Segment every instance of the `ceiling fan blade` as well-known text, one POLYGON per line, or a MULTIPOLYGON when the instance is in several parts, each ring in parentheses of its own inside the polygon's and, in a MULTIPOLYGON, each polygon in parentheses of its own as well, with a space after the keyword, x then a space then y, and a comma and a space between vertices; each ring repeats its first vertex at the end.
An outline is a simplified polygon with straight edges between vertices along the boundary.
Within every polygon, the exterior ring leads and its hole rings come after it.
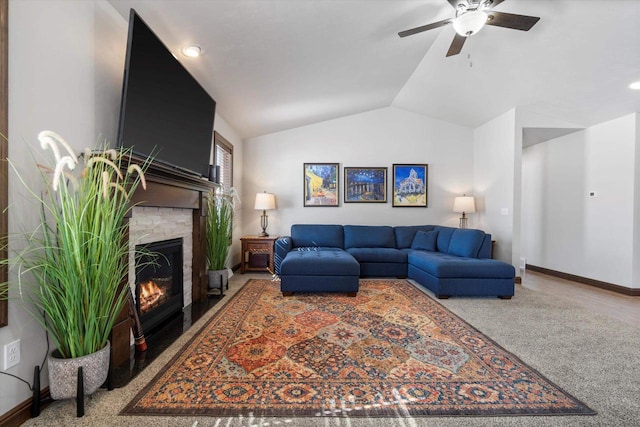
POLYGON ((490 9, 495 7, 505 1, 506 0, 492 0, 491 4, 487 7, 490 9))
POLYGON ((528 31, 539 21, 540 17, 513 14, 501 12, 490 11, 488 14, 488 18, 486 24, 487 25, 497 26, 524 31, 528 31))
POLYGON ((451 19, 448 19, 436 22, 422 26, 399 32, 398 34, 400 37, 404 37, 408 36, 429 30, 441 27, 451 23, 451 19))
POLYGON ((446 55, 446 57, 456 55, 460 53, 465 42, 467 38, 456 33, 455 37, 454 38, 446 55))

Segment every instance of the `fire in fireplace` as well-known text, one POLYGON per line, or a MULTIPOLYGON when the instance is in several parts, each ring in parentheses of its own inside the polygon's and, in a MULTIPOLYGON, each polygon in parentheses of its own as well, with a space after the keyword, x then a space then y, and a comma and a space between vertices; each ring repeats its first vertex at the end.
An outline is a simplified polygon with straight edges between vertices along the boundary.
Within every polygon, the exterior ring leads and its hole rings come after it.
POLYGON ((160 306, 169 299, 170 286, 172 281, 172 277, 166 277, 164 278, 156 278, 140 284, 140 314, 144 314, 156 307, 160 306))
POLYGON ((136 246, 138 263, 136 267, 136 306, 144 333, 147 333, 160 325, 175 314, 181 312, 183 305, 183 277, 182 272, 183 264, 182 253, 183 239, 179 238, 136 246))

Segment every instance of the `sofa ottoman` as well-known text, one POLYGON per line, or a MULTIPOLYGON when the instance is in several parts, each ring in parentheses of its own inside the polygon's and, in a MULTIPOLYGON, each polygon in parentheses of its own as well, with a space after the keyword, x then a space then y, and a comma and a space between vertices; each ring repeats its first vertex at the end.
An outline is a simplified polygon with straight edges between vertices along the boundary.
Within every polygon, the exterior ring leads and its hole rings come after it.
POLYGON ((281 280, 281 290, 285 296, 295 292, 345 292, 354 297, 359 289, 358 279, 360 274, 360 267, 358 262, 355 258, 344 251, 344 235, 343 226, 327 224, 293 224, 291 228, 291 235, 279 239, 276 243, 276 250, 275 269, 281 280))
POLYGON ((356 259, 342 249, 326 247, 301 247, 290 251, 282 261, 280 267, 281 290, 284 296, 289 296, 296 292, 344 292, 351 296, 355 296, 359 288, 360 265, 356 259))

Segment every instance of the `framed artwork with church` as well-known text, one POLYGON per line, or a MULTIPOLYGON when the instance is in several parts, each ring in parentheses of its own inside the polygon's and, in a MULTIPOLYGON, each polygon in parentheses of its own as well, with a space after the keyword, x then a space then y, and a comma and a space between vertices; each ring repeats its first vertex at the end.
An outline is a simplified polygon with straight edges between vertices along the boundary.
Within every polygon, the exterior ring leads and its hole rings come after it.
POLYGON ((393 207, 427 207, 428 169, 428 164, 393 164, 393 207))

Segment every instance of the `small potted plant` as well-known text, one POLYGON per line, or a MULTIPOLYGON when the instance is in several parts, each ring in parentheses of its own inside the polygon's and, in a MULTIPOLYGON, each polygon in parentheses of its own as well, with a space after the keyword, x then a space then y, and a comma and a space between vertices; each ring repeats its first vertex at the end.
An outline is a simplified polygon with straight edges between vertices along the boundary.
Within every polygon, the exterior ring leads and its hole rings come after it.
POLYGON ((233 187, 228 194, 223 193, 221 189, 213 190, 208 193, 207 200, 207 206, 208 210, 206 220, 206 256, 208 268, 208 285, 210 292, 215 289, 220 289, 221 295, 224 286, 228 286, 228 270, 227 266, 229 257, 236 200, 237 196, 233 187))
POLYGON ((45 185, 42 195, 28 187, 25 181, 18 175, 30 194, 36 198, 40 206, 40 223, 36 230, 26 236, 26 247, 7 263, 18 265, 17 283, 20 297, 26 300, 25 307, 47 332, 57 348, 48 357, 50 395, 54 400, 75 397, 78 366, 84 366, 84 394, 91 394, 104 383, 107 375, 110 355, 108 338, 118 315, 128 301, 129 290, 126 282, 129 261, 128 228, 124 220, 132 207, 129 201, 139 185, 146 189, 144 175, 149 159, 140 165, 131 163, 130 151, 101 148, 95 151, 87 150, 78 157, 61 136, 49 131, 44 131, 37 135, 42 148, 52 156, 52 167, 39 165, 45 185))

